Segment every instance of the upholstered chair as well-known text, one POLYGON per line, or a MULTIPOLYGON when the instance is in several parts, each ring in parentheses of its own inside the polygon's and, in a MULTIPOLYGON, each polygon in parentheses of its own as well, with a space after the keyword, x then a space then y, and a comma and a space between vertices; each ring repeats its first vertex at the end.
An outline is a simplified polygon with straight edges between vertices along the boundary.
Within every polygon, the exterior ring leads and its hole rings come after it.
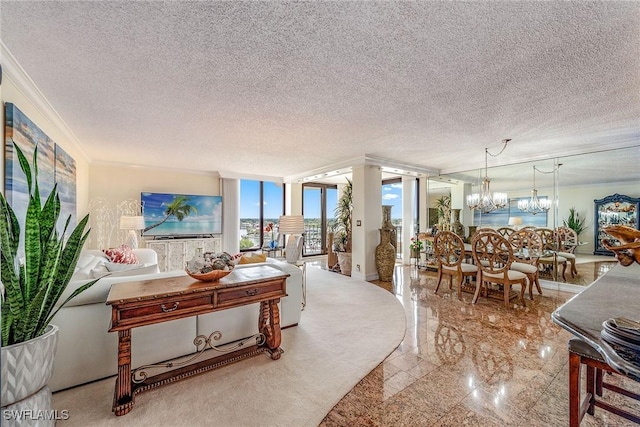
POLYGON ((574 230, 565 226, 556 228, 556 234, 558 245, 558 255, 567 259, 571 266, 571 274, 573 278, 577 274, 576 261, 576 256, 574 252, 578 243, 578 235, 574 230))
POLYGON ((535 285, 539 294, 543 294, 541 288, 539 281, 539 259, 542 252, 542 242, 539 234, 532 230, 519 230, 511 234, 508 239, 512 246, 516 255, 516 259, 511 265, 511 269, 522 272, 527 276, 529 293, 530 298, 533 299, 533 285, 535 285))
POLYGON ((484 232, 475 234, 472 244, 472 251, 475 262, 478 267, 476 291, 472 302, 476 303, 481 291, 485 297, 490 293, 495 295, 496 291, 490 288, 490 282, 502 286, 503 297, 506 308, 510 308, 511 290, 513 285, 520 285, 520 300, 523 306, 525 305, 524 294, 527 283, 527 277, 524 273, 511 269, 513 258, 513 250, 509 241, 495 232, 484 232))
POLYGON ((536 232, 541 236, 543 254, 548 251, 552 255, 541 256, 538 261, 540 266, 546 270, 555 268, 554 263, 556 267, 562 266, 562 278, 566 283, 566 275, 567 259, 558 253, 556 244, 557 242, 554 230, 547 228, 536 228, 536 232))
POLYGON ((462 284, 465 277, 472 277, 477 275, 477 266, 463 262, 465 257, 464 250, 464 242, 459 236, 452 232, 448 231, 441 231, 435 236, 434 243, 434 250, 438 265, 438 282, 435 291, 437 293, 444 274, 449 276, 449 289, 452 289, 453 276, 456 276, 458 299, 461 300, 462 284))

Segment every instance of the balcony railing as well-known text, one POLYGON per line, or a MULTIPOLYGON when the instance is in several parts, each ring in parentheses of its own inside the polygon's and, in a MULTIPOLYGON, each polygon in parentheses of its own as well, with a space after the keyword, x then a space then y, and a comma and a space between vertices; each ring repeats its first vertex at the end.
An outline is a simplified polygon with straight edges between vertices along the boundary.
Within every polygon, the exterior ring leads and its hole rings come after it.
MULTIPOLYGON (((323 254, 322 241, 321 227, 315 225, 311 226, 306 224, 305 229, 303 255, 307 256, 323 254)), ((401 257, 403 245, 402 236, 402 226, 396 226, 397 244, 397 257, 401 257)), ((328 237, 325 237, 325 242, 328 242, 328 237)))

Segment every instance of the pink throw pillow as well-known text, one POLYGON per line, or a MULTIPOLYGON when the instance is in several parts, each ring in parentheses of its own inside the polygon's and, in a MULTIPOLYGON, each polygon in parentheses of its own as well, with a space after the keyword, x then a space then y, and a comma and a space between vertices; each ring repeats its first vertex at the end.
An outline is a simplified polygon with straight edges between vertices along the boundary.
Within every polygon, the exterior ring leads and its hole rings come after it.
POLYGON ((115 248, 103 249, 104 254, 108 257, 110 261, 114 263, 131 264, 137 264, 138 262, 137 258, 132 248, 127 245, 122 245, 115 248))

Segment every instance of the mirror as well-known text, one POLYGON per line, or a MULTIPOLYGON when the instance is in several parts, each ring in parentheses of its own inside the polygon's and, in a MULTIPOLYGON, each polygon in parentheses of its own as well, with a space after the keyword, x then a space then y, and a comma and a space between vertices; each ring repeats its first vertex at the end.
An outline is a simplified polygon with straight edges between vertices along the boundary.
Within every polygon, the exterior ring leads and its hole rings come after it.
MULTIPOLYGON (((616 193, 640 198, 640 144, 625 148, 609 149, 581 154, 488 168, 491 192, 506 192, 510 200, 520 198, 529 198, 533 187, 533 165, 540 172, 536 172, 535 179, 539 197, 557 197, 558 203, 547 214, 546 226, 552 228, 556 225, 562 225, 569 215, 569 209, 574 207, 579 216, 585 217, 586 225, 578 240, 586 244, 577 248, 577 254, 593 254, 595 238, 594 233, 595 209, 594 201, 616 193), (552 171, 555 163, 560 164, 555 182, 553 173, 542 173, 552 171)), ((475 170, 456 173, 429 178, 430 192, 432 183, 436 188, 443 185, 452 186, 452 205, 456 204, 455 192, 462 192, 466 182, 466 193, 479 192, 484 170, 475 170)), ((471 220, 471 211, 459 197, 457 203, 464 205, 462 212, 463 222, 466 226, 479 224, 471 220)))

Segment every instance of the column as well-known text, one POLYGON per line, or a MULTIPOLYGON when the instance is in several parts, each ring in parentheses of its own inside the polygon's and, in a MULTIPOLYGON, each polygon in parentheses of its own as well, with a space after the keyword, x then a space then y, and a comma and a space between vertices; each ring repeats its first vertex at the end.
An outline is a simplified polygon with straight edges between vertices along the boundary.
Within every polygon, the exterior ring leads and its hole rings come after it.
POLYGON ((353 190, 353 218, 352 236, 353 240, 352 251, 352 277, 364 280, 377 280, 377 272, 375 264, 375 249, 379 242, 379 231, 382 221, 382 174, 379 166, 365 165, 353 166, 352 174, 353 190))

